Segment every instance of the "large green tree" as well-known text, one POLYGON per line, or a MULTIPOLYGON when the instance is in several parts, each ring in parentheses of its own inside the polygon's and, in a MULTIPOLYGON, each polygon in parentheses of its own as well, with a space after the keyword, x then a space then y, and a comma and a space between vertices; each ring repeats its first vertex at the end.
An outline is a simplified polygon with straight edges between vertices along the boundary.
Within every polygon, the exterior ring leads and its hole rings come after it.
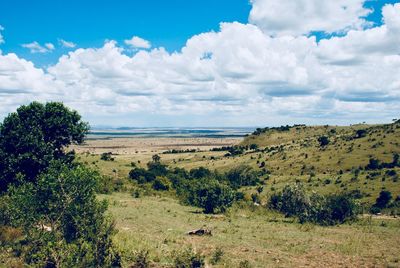
POLYGON ((10 184, 17 184, 24 181, 33 182, 40 173, 46 170, 51 162, 55 160, 64 162, 66 164, 71 163, 74 157, 73 152, 66 152, 65 148, 72 144, 78 144, 82 143, 89 129, 89 125, 81 120, 81 116, 75 111, 69 109, 61 103, 55 102, 51 102, 44 104, 33 102, 31 104, 22 106, 15 112, 8 115, 0 126, 0 192, 5 192, 10 184))

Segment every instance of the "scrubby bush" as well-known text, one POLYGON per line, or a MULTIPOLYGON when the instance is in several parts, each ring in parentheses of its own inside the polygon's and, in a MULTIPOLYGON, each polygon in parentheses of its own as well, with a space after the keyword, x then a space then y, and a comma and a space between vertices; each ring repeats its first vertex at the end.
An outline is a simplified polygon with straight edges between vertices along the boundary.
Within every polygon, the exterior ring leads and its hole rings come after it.
POLYGON ((107 161, 112 161, 116 160, 112 157, 112 153, 110 152, 105 152, 101 154, 100 159, 100 160, 107 161))
POLYGON ((133 168, 129 173, 129 178, 135 180, 140 184, 146 183, 147 182, 151 182, 155 180, 156 176, 152 173, 143 168, 133 168))
POLYGON ((133 259, 133 263, 128 267, 135 268, 146 268, 150 267, 149 254, 149 252, 145 250, 142 250, 135 253, 133 259))
POLYGON ((171 183, 168 179, 169 178, 159 176, 158 178, 157 176, 153 183, 153 189, 155 190, 162 191, 166 191, 170 189, 171 183))
POLYGON ((376 202, 376 206, 383 208, 387 207, 387 206, 392 198, 392 196, 391 192, 387 191, 381 191, 378 198, 377 198, 376 202))
POLYGON ((107 207, 106 203, 97 201, 95 193, 97 180, 96 174, 81 166, 72 169, 58 162, 52 164, 47 172, 39 176, 36 183, 26 183, 18 187, 11 187, 8 192, 9 198, 9 216, 12 227, 18 227, 22 229, 25 237, 23 242, 22 255, 27 264, 46 267, 107 266, 119 266, 120 260, 119 256, 113 245, 112 237, 115 232, 113 224, 105 214, 107 207))
POLYGON ((318 139, 318 141, 321 147, 324 147, 328 145, 329 143, 329 138, 325 136, 320 136, 318 139))
POLYGON ((231 186, 235 189, 237 189, 243 186, 254 186, 258 184, 260 182, 259 177, 259 173, 255 171, 249 167, 245 166, 240 166, 233 169, 232 169, 226 173, 226 179, 231 186))
POLYGON ((174 253, 175 258, 174 259, 174 267, 179 268, 198 268, 205 267, 205 257, 201 254, 197 252, 195 252, 192 248, 188 248, 174 253))
POLYGON ((205 213, 209 213, 224 212, 231 205, 234 200, 235 196, 235 191, 227 185, 224 184, 214 179, 209 179, 207 180, 198 181, 194 182, 194 181, 189 184, 187 184, 187 188, 186 201, 188 204, 196 206, 203 208, 205 213))
POLYGON ((148 162, 147 164, 148 172, 155 176, 166 176, 168 173, 167 166, 158 162, 154 162, 148 162))
POLYGON ((220 262, 224 254, 224 251, 219 247, 215 249, 211 258, 211 264, 214 265, 215 265, 220 262))
POLYGON ((322 225, 330 225, 339 224, 349 220, 354 220, 359 211, 357 204, 354 201, 352 197, 346 194, 340 194, 327 196, 323 196, 315 193, 308 194, 300 183, 285 186, 281 192, 273 194, 270 198, 269 205, 270 208, 277 210, 283 213, 287 216, 294 216, 298 218, 301 223, 306 222, 311 222, 322 225))
POLYGON ((198 167, 200 168, 191 169, 189 173, 191 178, 198 179, 209 177, 211 176, 212 172, 208 169, 204 167, 198 167))

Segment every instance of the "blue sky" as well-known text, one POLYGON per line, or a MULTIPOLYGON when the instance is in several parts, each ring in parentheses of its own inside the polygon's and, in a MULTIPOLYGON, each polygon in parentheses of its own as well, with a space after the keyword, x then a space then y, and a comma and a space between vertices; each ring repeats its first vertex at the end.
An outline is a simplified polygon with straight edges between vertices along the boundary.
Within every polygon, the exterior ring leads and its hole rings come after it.
POLYGON ((387 122, 396 117, 400 106, 400 51, 400 1, 326 0, 206 0, 202 1, 170 0, 146 1, 100 0, 40 1, 14 0, 0 2, 0 119, 16 108, 33 100, 46 101, 62 101, 80 112, 94 125, 180 126, 256 126, 300 123, 319 124, 341 124, 361 122, 387 122))
POLYGON ((113 0, 73 0, 65 1, 43 0, 39 1, 22 0, 0 1, 0 23, 5 29, 4 33, 7 37, 7 43, 1 48, 5 52, 14 52, 23 57, 31 60, 40 65, 55 62, 65 50, 59 50, 54 53, 42 55, 30 54, 28 50, 21 47, 22 43, 29 43, 33 40, 43 43, 48 42, 57 43, 57 39, 72 40, 81 47, 88 47, 101 46, 106 38, 121 41, 130 37, 136 35, 151 41, 154 46, 161 46, 170 51, 180 50, 191 36, 200 33, 219 29, 219 23, 236 21, 246 23, 251 6, 247 0, 206 0, 198 1, 176 0, 167 1, 163 0, 137 1, 113 0))
MULTIPOLYGON (((153 46, 161 46, 170 51, 179 51, 190 37, 199 33, 218 30, 221 22, 236 22, 247 23, 251 5, 248 0, 206 0, 198 1, 176 0, 153 0, 149 1, 137 0, 133 1, 117 0, 73 0, 65 1, 41 0, 39 5, 37 1, 24 0, 0 1, 0 23, 5 29, 4 33, 7 37, 7 43, 1 48, 5 52, 13 52, 40 65, 55 63, 66 50, 60 49, 48 54, 32 54, 20 45, 34 40, 40 43, 52 42, 56 44, 58 39, 71 40, 80 47, 93 47, 100 46, 106 38, 121 41, 133 35, 140 36, 152 42, 153 46)), ((381 24, 382 16, 380 10, 384 4, 399 2, 395 0, 374 1, 365 1, 364 6, 375 10, 366 18, 377 26, 381 24)), ((319 38, 323 38, 329 35, 319 32, 314 34, 319 38)))

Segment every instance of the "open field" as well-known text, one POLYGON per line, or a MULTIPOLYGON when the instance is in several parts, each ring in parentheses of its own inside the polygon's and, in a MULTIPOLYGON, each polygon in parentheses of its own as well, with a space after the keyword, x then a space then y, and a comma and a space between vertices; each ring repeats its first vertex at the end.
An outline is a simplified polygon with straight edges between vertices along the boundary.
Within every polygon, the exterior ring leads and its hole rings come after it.
MULTIPOLYGON (((392 216, 360 216, 360 220, 355 223, 329 227, 323 227, 310 224, 300 224, 294 219, 285 217, 265 208, 266 203, 272 193, 295 181, 303 182, 307 189, 324 194, 355 191, 362 193, 359 202, 367 206, 374 203, 381 190, 391 191, 394 198, 400 194, 398 175, 400 171, 399 167, 391 168, 393 175, 388 175, 387 169, 371 170, 364 169, 371 158, 377 159, 382 163, 389 163, 395 154, 400 152, 400 129, 397 124, 387 125, 359 125, 347 127, 309 127, 301 126, 284 131, 273 130, 239 139, 200 139, 196 138, 172 139, 131 138, 102 140, 90 140, 83 146, 77 148, 80 160, 100 170, 102 174, 124 181, 129 186, 124 193, 115 193, 111 195, 101 195, 101 199, 109 199, 110 206, 109 210, 116 220, 118 232, 115 241, 122 250, 126 266, 132 260, 133 252, 148 250, 154 266, 169 266, 175 252, 190 246, 205 255, 208 264, 218 248, 224 252, 222 260, 214 266, 224 267, 275 267, 400 267, 400 219, 392 216), (243 164, 264 172, 262 178, 263 190, 259 195, 262 206, 255 206, 248 203, 236 204, 224 215, 204 215, 199 209, 181 205, 173 192, 160 193, 151 191, 139 198, 134 198, 131 193, 138 186, 126 179, 133 165, 145 167, 155 153, 161 156, 161 162, 169 166, 189 169, 202 166, 222 172, 243 164), (234 145, 246 147, 243 153, 235 156, 227 156, 227 151, 210 151, 211 148, 234 145), (185 234, 190 230, 203 227, 210 228, 213 236, 195 237, 185 234), (112 152, 113 161, 100 161, 100 153, 112 152), (196 149, 196 152, 162 154, 171 149, 181 150, 196 149), (324 135, 328 137, 329 145, 321 147, 317 139, 324 135), (363 137, 355 137, 358 130, 366 130, 363 137), (257 150, 247 149, 252 144, 257 144, 257 150)), ((245 187, 240 190, 245 193, 247 200, 256 192, 256 187, 245 187)))
POLYGON ((148 196, 136 198, 124 193, 118 193, 111 195, 104 195, 100 197, 110 201, 110 211, 115 218, 119 232, 115 240, 118 246, 122 249, 127 261, 137 251, 146 250, 150 251, 150 259, 157 262, 157 267, 171 264, 173 252, 190 246, 207 256, 207 263, 218 247, 224 252, 222 259, 215 267, 240 267, 240 262, 247 260, 252 267, 400 267, 400 259, 398 253, 400 249, 400 219, 390 217, 383 219, 365 217, 357 223, 331 227, 322 227, 309 224, 302 225, 289 218, 285 218, 281 215, 256 206, 245 207, 235 206, 224 215, 206 215, 196 208, 181 205, 174 199, 167 196, 148 196), (200 237, 186 235, 189 230, 204 227, 211 229, 213 235, 200 237))

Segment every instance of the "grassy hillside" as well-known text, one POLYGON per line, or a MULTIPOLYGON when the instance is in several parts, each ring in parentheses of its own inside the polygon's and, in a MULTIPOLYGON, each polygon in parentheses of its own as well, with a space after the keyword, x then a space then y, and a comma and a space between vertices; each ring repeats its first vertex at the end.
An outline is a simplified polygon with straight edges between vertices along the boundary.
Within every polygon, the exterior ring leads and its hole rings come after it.
MULTIPOLYGON (((243 151, 236 155, 230 155, 228 151, 202 151, 164 154, 165 150, 149 148, 146 153, 124 154, 112 154, 113 161, 100 161, 100 154, 80 153, 80 160, 98 169, 123 187, 127 191, 99 197, 110 201, 110 213, 114 216, 119 231, 115 240, 122 252, 125 266, 134 262, 138 252, 149 251, 148 259, 156 267, 169 267, 177 253, 190 246, 205 256, 209 265, 218 250, 223 252, 222 259, 212 266, 219 267, 315 267, 325 266, 374 267, 398 267, 400 260, 397 255, 400 243, 400 221, 396 218, 385 216, 361 216, 358 222, 338 226, 324 227, 311 224, 299 224, 294 218, 286 218, 281 214, 268 210, 264 206, 271 195, 282 189, 287 183, 301 181, 308 190, 326 194, 355 191, 360 197, 359 201, 367 206, 373 204, 382 189, 390 191, 395 199, 400 193, 399 168, 381 165, 391 163, 395 154, 400 153, 400 123, 385 125, 357 125, 345 127, 329 126, 300 126, 257 130, 235 146, 243 151), (129 182, 128 175, 133 165, 145 167, 153 154, 160 154, 162 164, 189 169, 202 166, 223 172, 241 165, 248 165, 261 172, 262 190, 260 194, 261 206, 252 205, 248 202, 237 203, 222 215, 205 215, 200 209, 180 204, 173 191, 161 192, 141 189, 140 198, 133 198, 137 184, 129 182), (195 237, 186 234, 189 230, 204 227, 212 230, 213 236, 195 237), (379 168, 367 168, 371 159, 378 159, 379 168), (321 136, 325 136, 328 144, 321 146, 321 136)), ((240 189, 246 196, 245 200, 251 200, 251 194, 257 193, 260 187, 248 186, 240 189)))
POLYGON ((152 154, 160 153, 162 162, 171 167, 180 167, 188 169, 202 166, 220 171, 225 171, 240 165, 246 165, 264 171, 265 189, 262 194, 262 198, 266 199, 271 192, 281 189, 287 182, 300 181, 304 182, 309 190, 317 191, 323 193, 329 193, 345 191, 361 190, 362 202, 373 203, 381 190, 385 189, 391 191, 394 197, 400 195, 399 168, 370 170, 365 169, 371 159, 376 159, 383 163, 392 162, 394 153, 400 154, 400 123, 383 125, 357 125, 341 127, 335 126, 298 126, 287 128, 276 128, 260 130, 254 134, 246 137, 238 146, 249 147, 253 144, 257 144, 258 150, 246 150, 241 154, 233 156, 226 156, 227 151, 203 151, 191 153, 163 154, 164 150, 155 150, 148 154, 114 155, 115 161, 100 161, 99 155, 81 154, 82 160, 93 166, 98 167, 104 174, 124 180, 131 169, 131 161, 140 166, 145 166, 150 159, 152 154), (318 140, 321 135, 327 137, 329 143, 325 146, 321 146, 318 140))

